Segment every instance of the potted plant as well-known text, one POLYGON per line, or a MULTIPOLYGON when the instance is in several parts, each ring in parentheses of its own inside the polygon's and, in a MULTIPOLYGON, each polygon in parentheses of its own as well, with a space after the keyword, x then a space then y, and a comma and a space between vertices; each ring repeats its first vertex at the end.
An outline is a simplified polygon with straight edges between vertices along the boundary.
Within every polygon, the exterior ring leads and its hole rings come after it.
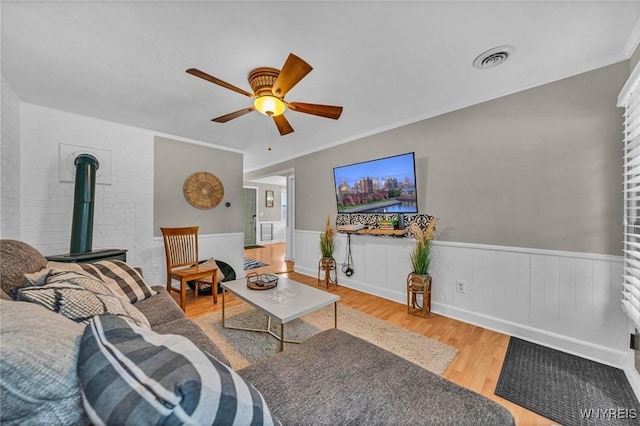
POLYGON ((416 242, 410 256, 412 268, 412 273, 418 275, 428 275, 431 258, 431 251, 432 241, 435 236, 435 230, 436 220, 434 217, 429 223, 425 231, 424 231, 415 223, 410 226, 410 229, 416 238, 416 242))
POLYGON ((318 268, 318 286, 322 281, 327 289, 330 284, 337 284, 337 265, 333 257, 334 247, 334 231, 331 225, 330 216, 329 214, 323 233, 320 236, 320 248, 322 256, 318 268), (324 277, 321 277, 321 272, 324 272, 324 277))
POLYGON ((407 297, 408 313, 426 317, 430 314, 431 296, 431 277, 429 273, 431 254, 432 241, 435 236, 435 231, 436 221, 434 217, 429 223, 425 231, 424 231, 415 223, 410 226, 409 229, 415 237, 416 241, 410 256, 412 271, 407 278, 407 297))
POLYGON ((333 238, 334 236, 334 232, 330 222, 330 216, 328 216, 326 225, 324 231, 320 236, 320 249, 323 257, 332 257, 334 249, 334 242, 333 238))

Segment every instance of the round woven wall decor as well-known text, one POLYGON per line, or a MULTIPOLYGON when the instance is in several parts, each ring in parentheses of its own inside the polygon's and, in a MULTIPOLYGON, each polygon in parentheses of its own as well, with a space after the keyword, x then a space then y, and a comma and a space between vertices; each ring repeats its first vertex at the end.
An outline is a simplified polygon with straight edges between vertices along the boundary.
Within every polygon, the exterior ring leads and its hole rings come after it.
POLYGON ((183 188, 183 192, 186 199, 191 205, 199 209, 211 209, 217 206, 224 196, 224 188, 222 183, 214 174, 202 171, 193 174, 186 179, 183 188))

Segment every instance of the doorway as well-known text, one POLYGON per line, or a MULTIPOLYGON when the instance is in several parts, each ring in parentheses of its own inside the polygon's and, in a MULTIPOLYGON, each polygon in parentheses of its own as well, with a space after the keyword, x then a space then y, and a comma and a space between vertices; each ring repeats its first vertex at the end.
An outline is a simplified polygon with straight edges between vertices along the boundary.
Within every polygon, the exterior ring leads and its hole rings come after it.
POLYGON ((244 247, 256 245, 256 203, 257 193, 256 188, 248 188, 243 188, 244 208, 244 247))
POLYGON ((284 256, 285 260, 293 260, 294 249, 295 207, 295 190, 294 185, 295 181, 293 169, 269 176, 253 179, 247 179, 244 183, 245 210, 244 227, 245 247, 262 244, 285 243, 286 249, 284 256), (266 206, 262 197, 268 192, 275 195, 273 204, 266 206), (265 239, 262 235, 262 230, 269 228, 271 237, 265 239))

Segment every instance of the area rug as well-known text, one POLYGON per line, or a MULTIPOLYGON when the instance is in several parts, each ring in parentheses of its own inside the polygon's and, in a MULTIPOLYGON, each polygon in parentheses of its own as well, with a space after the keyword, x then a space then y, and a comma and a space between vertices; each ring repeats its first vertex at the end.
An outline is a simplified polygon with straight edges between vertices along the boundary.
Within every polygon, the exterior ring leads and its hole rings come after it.
POLYGON ((640 406, 622 370, 516 338, 511 337, 495 393, 499 396, 550 419, 565 425, 594 425, 598 424, 617 425, 625 425, 638 424, 640 417, 640 406))
MULTIPOLYGON (((396 354, 440 376, 458 353, 458 349, 353 309, 338 303, 338 328, 396 354)), ((221 312, 193 319, 216 344, 230 361, 232 367, 237 370, 278 352, 279 341, 270 334, 221 328, 221 312)), ((285 339, 297 341, 302 341, 324 330, 334 326, 334 307, 332 305, 285 324, 285 339)), ((227 309, 225 315, 226 325, 254 328, 265 328, 268 320, 267 315, 244 303, 227 309)), ((279 333, 280 323, 272 323, 272 331, 279 333)), ((295 343, 285 343, 285 351, 295 343)))
POLYGON ((267 266, 269 265, 253 259, 245 258, 244 259, 244 270, 248 270, 258 268, 263 266, 267 266))

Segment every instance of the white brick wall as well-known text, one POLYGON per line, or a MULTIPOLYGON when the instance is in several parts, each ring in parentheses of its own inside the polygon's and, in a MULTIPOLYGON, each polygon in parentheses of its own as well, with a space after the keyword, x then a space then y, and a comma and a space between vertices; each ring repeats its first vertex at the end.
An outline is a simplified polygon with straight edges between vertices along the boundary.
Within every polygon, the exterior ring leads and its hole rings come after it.
MULTIPOLYGON (((22 144, 22 240, 31 244, 46 255, 65 253, 69 251, 73 205, 74 183, 60 182, 58 177, 59 143, 111 150, 112 154, 112 185, 97 185, 94 212, 93 249, 108 248, 128 249, 127 260, 145 270, 157 270, 159 265, 153 265, 153 146, 154 134, 150 131, 29 104, 21 103, 20 128, 22 144)), ((4 150, 1 156, 5 162, 4 150)))
POLYGON ((2 75, 1 80, 1 133, 0 154, 1 158, 0 171, 0 238, 20 239, 20 187, 21 155, 20 148, 20 100, 2 75))

